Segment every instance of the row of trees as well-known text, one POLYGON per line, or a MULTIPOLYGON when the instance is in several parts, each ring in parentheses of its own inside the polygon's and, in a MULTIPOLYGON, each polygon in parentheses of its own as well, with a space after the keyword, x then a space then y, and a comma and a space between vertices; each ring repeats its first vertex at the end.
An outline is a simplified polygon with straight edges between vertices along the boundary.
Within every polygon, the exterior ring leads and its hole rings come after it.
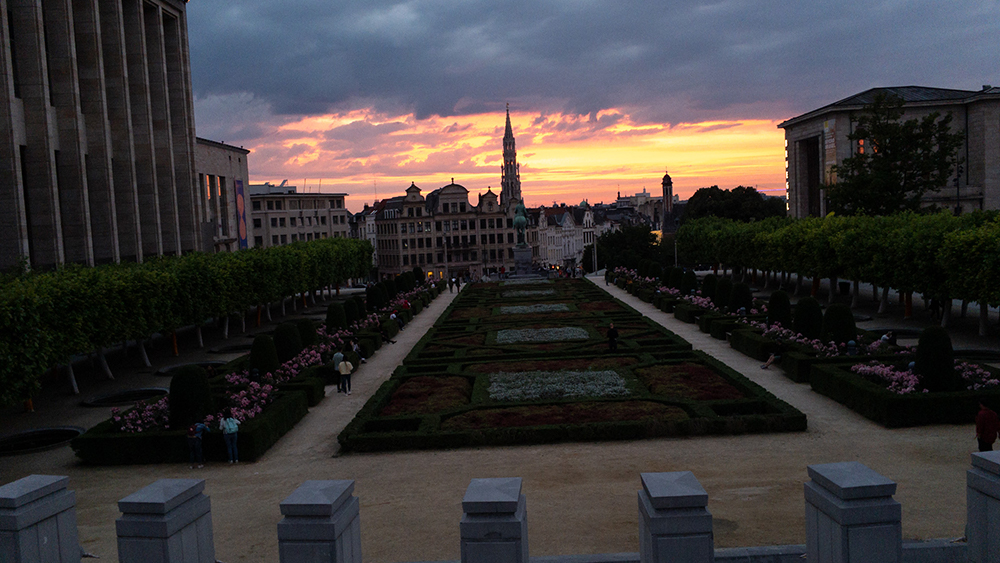
POLYGON ((714 264, 737 270, 749 269, 796 274, 809 278, 837 278, 870 283, 881 288, 893 288, 904 294, 920 293, 943 302, 958 299, 989 305, 1000 305, 1000 286, 994 277, 1000 266, 1000 215, 992 212, 978 212, 955 217, 948 213, 926 215, 907 213, 877 217, 858 216, 794 219, 776 219, 746 223, 708 217, 683 225, 677 235, 682 258, 688 263, 714 264))
POLYGON ((289 245, 214 254, 195 253, 183 256, 155 258, 141 264, 125 263, 86 268, 73 265, 53 272, 23 275, 5 282, 0 288, 0 346, 0 404, 24 399, 37 389, 39 376, 52 367, 68 363, 72 357, 131 340, 142 342, 155 333, 168 333, 185 326, 199 326, 210 318, 228 318, 230 313, 245 311, 259 305, 285 301, 285 297, 313 292, 367 274, 371 266, 371 243, 352 239, 331 238, 289 245))

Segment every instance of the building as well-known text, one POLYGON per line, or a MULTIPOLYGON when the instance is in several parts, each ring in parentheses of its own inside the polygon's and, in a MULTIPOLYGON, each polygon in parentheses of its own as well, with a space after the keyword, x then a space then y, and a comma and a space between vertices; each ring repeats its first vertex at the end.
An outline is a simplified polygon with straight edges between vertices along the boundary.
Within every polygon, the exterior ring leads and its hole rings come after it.
POLYGON ((332 237, 349 237, 351 232, 350 215, 345 206, 346 193, 297 193, 295 186, 287 186, 287 180, 278 185, 267 183, 250 185, 252 246, 267 247, 332 237))
POLYGON ((69 262, 91 265, 202 249, 203 202, 195 180, 195 130, 184 0, 123 0, 119 2, 20 0, 2 3, 5 12, 0 15, 0 39, 2 44, 0 94, 0 269, 11 268, 24 259, 34 268, 48 268, 69 262))
POLYGON ((823 186, 836 181, 832 167, 864 148, 862 144, 848 139, 854 125, 853 114, 872 102, 877 93, 887 93, 900 97, 904 102, 904 119, 919 118, 934 112, 953 115, 952 128, 965 134, 965 142, 960 154, 965 160, 961 171, 937 192, 929 193, 923 198, 926 203, 963 211, 982 209, 1000 209, 1000 88, 986 85, 979 91, 946 89, 913 86, 871 89, 788 120, 778 125, 785 133, 786 167, 786 185, 789 215, 794 217, 821 216, 827 214, 823 186))
POLYGON ((509 113, 509 103, 506 112, 505 134, 503 140, 503 163, 501 173, 501 185, 500 204, 506 207, 516 207, 516 202, 522 201, 519 168, 516 157, 515 139, 512 130, 509 113))
POLYGON ((240 250, 253 246, 253 237, 248 228, 246 206, 249 193, 249 178, 247 157, 249 150, 201 138, 196 138, 195 155, 195 167, 202 208, 200 212, 204 219, 201 237, 204 251, 208 252, 240 250))

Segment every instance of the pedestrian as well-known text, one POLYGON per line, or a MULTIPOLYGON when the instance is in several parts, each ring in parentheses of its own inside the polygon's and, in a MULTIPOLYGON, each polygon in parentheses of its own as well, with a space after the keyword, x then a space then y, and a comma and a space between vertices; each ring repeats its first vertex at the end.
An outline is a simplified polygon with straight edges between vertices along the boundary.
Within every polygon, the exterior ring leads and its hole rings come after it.
MULTIPOLYGON (((344 354, 339 348, 334 355, 332 360, 332 364, 335 369, 339 369, 339 365, 345 358, 344 354)), ((342 380, 338 375, 337 386, 337 393, 341 393, 345 391, 342 386, 342 380)))
POLYGON ((609 351, 617 351, 617 342, 619 335, 618 329, 615 329, 613 321, 611 322, 608 329, 606 334, 608 339, 609 351))
POLYGON ((355 367, 346 358, 338 364, 338 369, 340 376, 340 385, 345 391, 347 395, 351 395, 351 373, 355 367))
POLYGON ((350 342, 352 349, 352 351, 356 353, 360 359, 360 363, 366 363, 366 358, 362 354, 362 350, 359 343, 359 339, 357 337, 353 337, 350 342))
POLYGON ((452 293, 454 288, 455 281, 454 277, 450 278, 448 284, 449 288, 449 292, 452 293))
POLYGON ((979 405, 980 409, 975 418, 976 430, 976 435, 980 452, 992 451, 992 447, 998 436, 998 431, 1000 431, 1000 419, 995 411, 991 409, 980 400, 979 405))
POLYGON ((760 366, 760 369, 768 369, 771 365, 780 360, 781 356, 774 353, 771 353, 765 363, 760 366))
POLYGON ((189 458, 192 469, 204 467, 204 461, 202 445, 203 434, 210 431, 208 427, 202 422, 197 422, 190 425, 187 431, 187 438, 189 450, 189 458))
POLYGON ((241 422, 233 416, 231 408, 227 408, 223 416, 220 420, 220 429, 223 433, 223 437, 227 450, 227 457, 230 464, 239 463, 237 446, 238 428, 241 422))

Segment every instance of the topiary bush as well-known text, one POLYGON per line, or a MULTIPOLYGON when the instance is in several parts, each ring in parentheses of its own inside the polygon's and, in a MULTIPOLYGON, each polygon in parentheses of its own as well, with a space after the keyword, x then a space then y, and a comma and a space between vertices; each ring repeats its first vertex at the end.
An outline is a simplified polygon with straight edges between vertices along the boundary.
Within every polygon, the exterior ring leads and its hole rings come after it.
POLYGON ((707 274, 702 281, 701 292, 702 296, 710 299, 714 297, 718 279, 715 274, 707 274))
POLYGON ((312 320, 306 319, 301 319, 296 323, 303 348, 313 346, 319 343, 319 338, 316 329, 316 325, 312 320))
POLYGON ((947 331, 939 326, 932 326, 923 330, 919 338, 916 353, 914 371, 920 378, 921 384, 931 392, 944 392, 961 390, 963 387, 961 379, 954 368, 954 353, 951 340, 947 331))
POLYGON ((331 332, 338 329, 343 329, 348 327, 348 320, 344 304, 338 303, 332 303, 328 306, 326 320, 326 326, 328 331, 331 332))
POLYGON ((698 286, 697 276, 693 270, 687 270, 682 275, 679 289, 682 295, 690 295, 698 286))
POLYGON ((277 354, 278 361, 281 365, 293 358, 301 352, 304 348, 299 333, 298 328, 294 323, 289 322, 279 324, 275 330, 274 343, 277 354))
POLYGON ((257 335, 251 348, 248 369, 252 370, 257 369, 260 375, 276 372, 280 365, 274 341, 270 335, 257 335))
POLYGON ((778 290, 771 294, 768 302, 767 311, 767 322, 768 326, 779 325, 784 328, 790 328, 792 324, 791 306, 789 296, 786 291, 778 290))
MULTIPOLYGON (((342 304, 346 320, 347 326, 359 320, 360 316, 358 305, 355 299, 348 299, 342 304)), ((329 319, 327 326, 329 326, 329 319)))
POLYGON ((400 291, 399 287, 395 279, 389 278, 391 279, 387 279, 383 282, 383 286, 387 294, 386 300, 383 302, 386 304, 400 291))
POLYGON ((733 285, 732 280, 728 277, 721 277, 717 282, 713 298, 713 302, 717 308, 722 309, 728 306, 732 292, 733 285))
POLYGON ((742 308, 748 313, 752 306, 752 293, 748 285, 742 282, 734 284, 731 293, 729 303, 729 311, 734 314, 742 308))
POLYGON ((858 335, 853 314, 847 305, 839 303, 834 303, 827 308, 823 317, 822 332, 822 340, 826 342, 831 341, 841 344, 845 344, 849 341, 858 339, 858 335))
POLYGON ((356 305, 358 313, 358 320, 365 316, 367 310, 365 300, 366 299, 359 295, 355 295, 350 298, 356 305))
POLYGON ((793 323, 793 330, 810 339, 819 339, 822 334, 823 317, 821 305, 814 297, 806 297, 796 302, 793 323))
POLYGON ((683 269, 676 267, 672 267, 669 273, 667 286, 676 289, 680 289, 682 277, 683 278, 683 269))
POLYGON ((175 370, 170 385, 169 403, 170 417, 170 427, 174 429, 184 429, 196 422, 203 422, 206 416, 215 412, 211 389, 206 370, 196 365, 187 365, 175 370))

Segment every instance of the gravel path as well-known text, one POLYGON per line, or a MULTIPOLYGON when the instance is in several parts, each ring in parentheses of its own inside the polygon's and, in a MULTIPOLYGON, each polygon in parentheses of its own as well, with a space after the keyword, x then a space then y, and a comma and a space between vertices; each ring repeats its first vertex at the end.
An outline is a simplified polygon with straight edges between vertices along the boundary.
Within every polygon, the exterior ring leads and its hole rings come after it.
POLYGON ((531 555, 637 552, 638 531, 636 497, 640 472, 692 470, 709 494, 709 508, 715 519, 716 547, 804 543, 803 485, 808 464, 858 460, 899 483, 896 497, 903 505, 903 538, 961 537, 965 518, 965 474, 975 442, 971 425, 886 430, 781 375, 780 369, 760 370, 758 362, 612 286, 605 288, 612 294, 760 384, 809 416, 809 430, 801 433, 530 446, 338 456, 336 436, 456 296, 446 292, 400 334, 395 345, 386 345, 353 377, 353 393, 349 398, 327 388, 328 397, 258 462, 236 465, 210 464, 200 471, 177 465, 95 468, 78 465, 69 448, 2 459, 0 481, 5 483, 32 473, 68 475, 76 493, 80 538, 85 550, 115 561, 117 500, 160 478, 205 478, 212 502, 217 558, 223 562, 277 561, 276 523, 281 519, 277 504, 307 479, 354 479, 361 504, 363 558, 370 563, 459 559, 458 523, 461 516, 461 499, 471 478, 522 476, 529 509, 531 555))

